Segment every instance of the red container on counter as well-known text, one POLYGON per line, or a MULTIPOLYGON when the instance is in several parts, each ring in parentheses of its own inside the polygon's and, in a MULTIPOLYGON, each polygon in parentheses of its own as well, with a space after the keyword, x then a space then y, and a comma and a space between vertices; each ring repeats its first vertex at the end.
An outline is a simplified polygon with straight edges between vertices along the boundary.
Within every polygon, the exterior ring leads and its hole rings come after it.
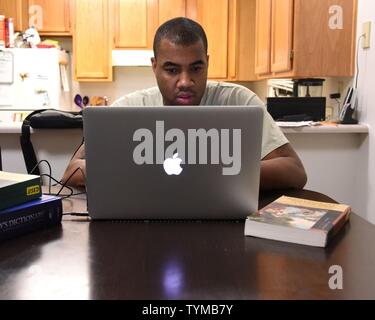
POLYGON ((6 48, 5 47, 5 16, 1 15, 0 16, 0 49, 6 48))
POLYGON ((15 46, 14 31, 14 27, 13 18, 12 18, 9 17, 5 19, 5 47, 10 48, 14 48, 15 46))

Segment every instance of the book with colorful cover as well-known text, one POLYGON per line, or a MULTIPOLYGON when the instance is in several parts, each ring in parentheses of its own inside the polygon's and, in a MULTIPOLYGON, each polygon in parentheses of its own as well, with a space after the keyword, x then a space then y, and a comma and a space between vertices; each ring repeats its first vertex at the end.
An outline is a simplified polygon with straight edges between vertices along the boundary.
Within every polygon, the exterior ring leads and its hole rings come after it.
POLYGON ((58 225, 61 223, 63 210, 62 205, 62 201, 60 197, 47 195, 42 195, 41 198, 31 201, 9 208, 0 211, 0 240, 3 240, 11 238, 34 231, 58 225))
POLYGON ((0 171, 0 210, 1 210, 36 199, 40 198, 42 194, 41 184, 41 180, 39 175, 34 175, 15 173, 0 171))
POLYGON ((285 196, 282 196, 255 213, 248 216, 245 222, 245 235, 306 245, 321 247, 325 247, 327 244, 349 219, 351 210, 350 206, 343 204, 339 204, 323 202, 285 196))

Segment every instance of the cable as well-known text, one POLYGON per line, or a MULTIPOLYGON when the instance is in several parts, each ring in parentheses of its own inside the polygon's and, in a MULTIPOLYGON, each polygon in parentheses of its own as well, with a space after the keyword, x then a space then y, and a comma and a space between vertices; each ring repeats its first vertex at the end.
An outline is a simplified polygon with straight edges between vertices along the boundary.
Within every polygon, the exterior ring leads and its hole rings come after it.
MULTIPOLYGON (((70 193, 69 197, 70 196, 74 195, 74 190, 70 187, 63 184, 62 183, 51 176, 50 176, 47 174, 43 174, 40 176, 47 176, 54 181, 59 185, 61 185, 63 189, 64 187, 68 189, 69 189, 70 193)), ((47 194, 52 195, 58 196, 60 194, 55 194, 51 193, 51 191, 49 188, 49 193, 47 194)))
POLYGON ((80 144, 76 149, 73 154, 70 160, 72 160, 73 159, 75 155, 83 144, 84 144, 84 138, 83 138, 80 144))
POLYGON ((49 169, 49 174, 40 174, 40 177, 44 177, 44 176, 49 178, 48 193, 44 193, 44 194, 49 195, 60 196, 61 191, 65 188, 67 188, 70 192, 70 194, 62 196, 60 197, 63 199, 70 198, 68 197, 84 194, 86 194, 86 192, 82 192, 74 193, 74 189, 66 185, 66 184, 73 176, 79 169, 86 180, 86 177, 83 171, 80 167, 78 168, 72 173, 64 184, 59 181, 52 176, 52 171, 50 163, 46 160, 42 159, 44 160, 41 160, 34 166, 30 172, 31 173, 43 162, 47 164, 49 169), (52 180, 56 183, 55 186, 59 185, 61 186, 60 190, 56 193, 51 193, 52 180))
POLYGON ((84 172, 81 167, 79 167, 75 169, 70 175, 62 186, 58 193, 56 194, 59 195, 61 191, 62 191, 64 187, 67 187, 67 184, 70 179, 74 176, 74 174, 80 170, 82 175, 83 175, 83 176, 86 181, 86 177, 84 172))
POLYGON ((49 193, 51 193, 51 185, 52 171, 50 163, 46 160, 40 160, 32 169, 30 172, 30 174, 33 173, 34 170, 43 162, 45 162, 48 166, 49 170, 49 174, 48 176, 50 177, 49 184, 49 193))
POLYGON ((358 56, 359 50, 359 43, 361 38, 365 36, 365 34, 362 34, 358 39, 357 47, 356 58, 356 66, 357 70, 356 70, 357 72, 355 82, 355 89, 357 89, 359 73, 359 60, 358 56))
POLYGON ((63 213, 63 216, 76 216, 87 217, 90 215, 86 212, 71 212, 69 213, 63 213))

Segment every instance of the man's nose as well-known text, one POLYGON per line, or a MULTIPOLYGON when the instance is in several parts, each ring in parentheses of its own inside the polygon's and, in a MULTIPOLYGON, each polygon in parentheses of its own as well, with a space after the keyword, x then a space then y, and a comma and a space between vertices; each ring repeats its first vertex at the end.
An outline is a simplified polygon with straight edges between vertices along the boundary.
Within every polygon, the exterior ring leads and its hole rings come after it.
POLYGON ((180 76, 178 82, 178 87, 181 88, 187 88, 192 86, 193 82, 193 81, 191 77, 189 72, 184 71, 180 73, 180 76))

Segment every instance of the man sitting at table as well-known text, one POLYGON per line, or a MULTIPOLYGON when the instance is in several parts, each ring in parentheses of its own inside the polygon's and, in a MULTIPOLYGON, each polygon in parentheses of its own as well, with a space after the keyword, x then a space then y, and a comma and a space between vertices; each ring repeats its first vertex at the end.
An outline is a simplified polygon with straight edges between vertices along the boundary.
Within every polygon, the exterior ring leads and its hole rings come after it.
MULTIPOLYGON (((113 106, 126 106, 215 105, 236 105, 241 106, 264 105, 260 99, 251 91, 245 87, 239 85, 221 82, 207 81, 208 68, 209 64, 208 45, 206 35, 202 27, 192 20, 185 18, 176 18, 166 22, 159 27, 156 33, 153 44, 154 56, 151 60, 158 87, 138 91, 124 96, 114 102, 113 106)), ((303 188, 306 183, 307 177, 303 165, 295 151, 264 107, 262 150, 261 154, 260 189, 303 188)), ((83 144, 72 158, 61 180, 72 186, 81 187, 85 186, 85 151, 83 144)))

